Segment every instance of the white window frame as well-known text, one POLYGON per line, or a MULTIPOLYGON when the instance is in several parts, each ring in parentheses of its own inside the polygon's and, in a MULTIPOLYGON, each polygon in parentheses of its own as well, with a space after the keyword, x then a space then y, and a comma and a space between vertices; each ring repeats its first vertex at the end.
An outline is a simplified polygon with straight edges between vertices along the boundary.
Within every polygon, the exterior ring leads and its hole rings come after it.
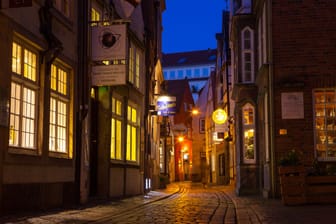
POLYGON ((139 89, 140 87, 140 78, 142 75, 144 60, 143 54, 144 55, 143 51, 132 42, 130 42, 129 52, 129 56, 128 63, 129 61, 128 68, 128 81, 134 85, 135 87, 139 89))
POLYGON ((255 119, 255 107, 250 103, 246 103, 242 108, 242 140, 243 146, 242 144, 243 152, 243 159, 244 163, 251 164, 257 163, 256 162, 256 138, 255 119), (251 146, 251 143, 250 142, 246 142, 245 134, 248 130, 249 131, 253 132, 253 137, 252 141, 253 149, 253 158, 247 158, 248 149, 247 147, 251 146), (252 121, 246 121, 244 115, 244 111, 251 109, 252 109, 252 121))
POLYGON ((38 93, 39 85, 38 62, 39 60, 38 55, 38 51, 26 43, 18 39, 14 38, 12 45, 12 68, 11 95, 9 127, 9 146, 23 149, 36 150, 37 148, 37 137, 38 105, 38 93))
POLYGON ((50 109, 49 132, 49 152, 56 153, 67 154, 71 153, 69 149, 70 117, 70 101, 71 97, 70 88, 70 69, 66 68, 65 66, 58 62, 54 62, 52 65, 50 77, 51 77, 50 100, 50 109), (56 86, 52 84, 53 77, 55 77, 56 86), (56 78, 53 74, 54 70, 56 73, 56 78), (63 79, 65 75, 65 80, 63 79))
POLYGON ((242 64, 241 68, 242 72, 242 79, 241 79, 243 83, 250 83, 254 82, 254 34, 253 30, 249 27, 245 27, 241 32, 241 47, 242 45, 241 53, 241 58, 242 64), (246 53, 250 55, 250 59, 249 64, 250 62, 250 80, 249 78, 248 80, 246 67, 247 65, 246 53), (245 33, 245 32, 249 32, 249 38, 246 40, 245 33), (249 42, 249 47, 245 45, 246 41, 250 41, 249 42))

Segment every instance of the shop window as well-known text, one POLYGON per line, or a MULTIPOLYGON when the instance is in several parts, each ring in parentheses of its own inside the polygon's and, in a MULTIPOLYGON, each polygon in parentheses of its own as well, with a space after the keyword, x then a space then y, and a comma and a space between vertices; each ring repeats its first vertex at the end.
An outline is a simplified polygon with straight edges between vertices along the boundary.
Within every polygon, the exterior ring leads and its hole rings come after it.
POLYGON ((111 130, 111 140, 110 153, 111 159, 120 160, 122 160, 122 102, 119 100, 113 97, 112 100, 112 109, 111 130))
POLYGON ((51 68, 50 81, 51 96, 50 99, 50 110, 49 133, 49 149, 51 152, 64 153, 68 153, 69 137, 69 131, 70 127, 69 123, 70 109, 70 94, 69 87, 70 89, 69 76, 69 71, 64 68, 61 64, 52 64, 51 68))
POLYGON ((37 100, 38 88, 39 88, 37 80, 37 62, 38 60, 37 53, 30 49, 24 44, 13 42, 12 45, 12 76, 10 100, 10 114, 9 145, 23 148, 36 149, 37 123, 37 112, 38 104, 37 100))
POLYGON ((315 90, 313 95, 314 99, 314 108, 315 120, 314 124, 315 134, 315 145, 316 153, 318 160, 327 161, 336 161, 336 89, 329 89, 327 90, 315 90))
POLYGON ((127 114, 127 134, 126 153, 126 160, 129 161, 136 162, 137 160, 137 150, 139 143, 139 117, 138 110, 133 106, 129 105, 128 107, 127 114))
POLYGON ((255 110, 253 106, 248 103, 242 107, 242 115, 243 119, 242 123, 243 131, 243 154, 244 162, 247 163, 255 163, 256 152, 255 151, 255 110))

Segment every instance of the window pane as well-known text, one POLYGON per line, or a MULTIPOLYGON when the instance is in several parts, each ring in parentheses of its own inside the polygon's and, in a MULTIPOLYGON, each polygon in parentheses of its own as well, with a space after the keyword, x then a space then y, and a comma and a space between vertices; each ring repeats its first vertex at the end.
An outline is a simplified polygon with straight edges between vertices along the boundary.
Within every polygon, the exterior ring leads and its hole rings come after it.
POLYGON ((132 161, 136 161, 136 141, 137 137, 136 132, 136 128, 134 127, 132 127, 132 146, 131 159, 132 161))
POLYGON ((116 130, 115 119, 112 118, 111 123, 111 153, 110 151, 111 155, 111 158, 114 159, 115 159, 116 149, 116 130))
POLYGON ((33 53, 25 49, 24 52, 24 77, 25 77, 31 80, 36 81, 36 55, 33 53))
POLYGON ((132 122, 135 123, 137 122, 137 114, 135 109, 133 107, 132 110, 132 122))
POLYGON ((116 159, 122 160, 120 159, 122 159, 121 154, 121 121, 117 121, 116 124, 116 159))
POLYGON ((21 74, 21 60, 22 62, 21 55, 21 46, 14 42, 13 41, 12 48, 12 72, 19 74, 21 74))
POLYGON ((57 78, 57 67, 55 65, 51 65, 51 89, 54 90, 58 90, 56 89, 57 87, 57 80, 56 82, 57 78))
POLYGON ((254 129, 247 129, 245 130, 244 131, 244 155, 245 159, 249 160, 254 159, 254 129))
POLYGON ((129 125, 127 125, 127 136, 126 151, 126 160, 130 160, 131 158, 131 126, 129 125))
POLYGON ((23 90, 23 101, 22 122, 22 139, 23 137, 22 145, 23 147, 34 148, 35 146, 34 140, 35 138, 35 109, 35 92, 32 90, 25 88, 23 90))

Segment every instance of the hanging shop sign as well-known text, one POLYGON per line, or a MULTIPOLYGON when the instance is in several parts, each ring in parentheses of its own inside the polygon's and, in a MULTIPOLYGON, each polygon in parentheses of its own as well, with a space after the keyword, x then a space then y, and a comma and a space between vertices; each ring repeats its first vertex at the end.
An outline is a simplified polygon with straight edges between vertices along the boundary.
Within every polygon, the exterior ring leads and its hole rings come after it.
POLYGON ((94 61, 115 60, 126 59, 126 38, 127 40, 126 31, 126 24, 115 24, 117 25, 103 26, 92 26, 92 60, 94 61))
POLYGON ((176 112, 176 97, 172 96, 166 96, 162 95, 164 96, 159 96, 157 100, 157 114, 161 116, 165 116, 174 115, 176 112))
POLYGON ((216 109, 212 114, 212 118, 215 123, 218 124, 224 124, 226 122, 227 118, 227 112, 226 114, 225 110, 221 109, 216 109))
POLYGON ((98 65, 92 65, 92 85, 97 86, 103 86, 122 85, 126 84, 126 38, 127 40, 126 31, 126 24, 116 24, 118 25, 102 26, 98 26, 92 27, 92 61, 98 65), (107 63, 102 63, 103 61, 107 61, 107 63))
POLYGON ((92 85, 97 86, 105 86, 122 85, 126 84, 126 65, 122 64, 118 65, 105 65, 93 66, 92 69, 92 85))

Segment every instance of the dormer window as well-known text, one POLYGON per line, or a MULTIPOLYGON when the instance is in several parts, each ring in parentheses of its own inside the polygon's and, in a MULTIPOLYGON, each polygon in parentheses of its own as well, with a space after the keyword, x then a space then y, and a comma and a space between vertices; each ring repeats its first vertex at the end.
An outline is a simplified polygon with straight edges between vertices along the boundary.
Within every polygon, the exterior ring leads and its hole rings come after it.
POLYGON ((254 47, 253 40, 253 31, 251 28, 247 27, 242 30, 241 34, 242 48, 242 79, 241 79, 243 83, 249 83, 254 81, 254 75, 253 66, 254 52, 253 45, 254 47))

